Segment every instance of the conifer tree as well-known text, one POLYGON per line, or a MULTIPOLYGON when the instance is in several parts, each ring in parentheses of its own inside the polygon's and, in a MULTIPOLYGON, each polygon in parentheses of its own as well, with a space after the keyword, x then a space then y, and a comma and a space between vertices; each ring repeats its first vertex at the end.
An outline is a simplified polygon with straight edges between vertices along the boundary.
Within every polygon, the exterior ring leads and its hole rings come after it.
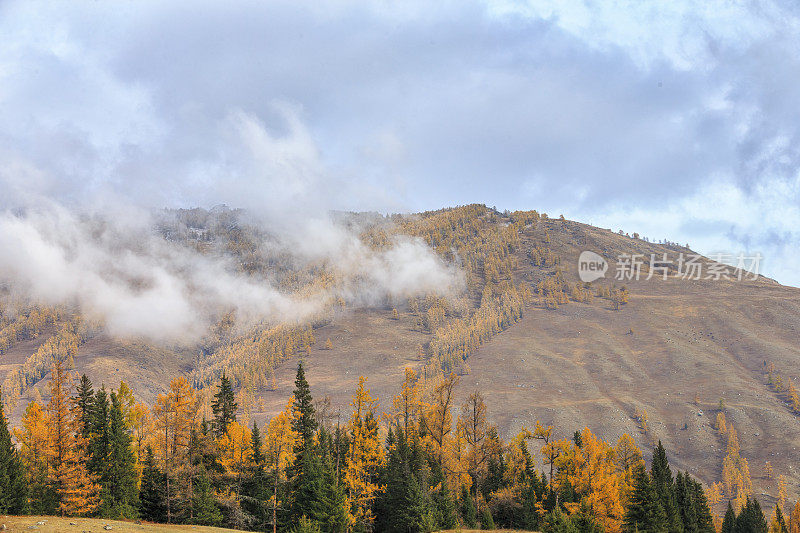
POLYGON ((220 526, 223 520, 223 516, 220 510, 212 488, 209 476, 205 468, 201 465, 194 484, 194 495, 191 502, 192 510, 192 522, 199 525, 212 526, 220 526))
POLYGON ((164 522, 166 518, 165 491, 166 481, 164 473, 157 467, 152 447, 147 445, 144 457, 141 484, 139 494, 139 511, 142 519, 153 522, 164 522))
POLYGON ((557 506, 545 516, 542 528, 543 533, 578 533, 577 529, 568 516, 563 512, 559 506, 557 506))
POLYGON ((317 424, 314 407, 309 385, 306 379, 302 363, 299 363, 295 383, 293 410, 291 424, 292 430, 297 436, 293 451, 294 455, 294 460, 288 473, 291 498, 289 517, 294 524, 303 516, 318 522, 322 515, 321 507, 323 488, 323 474, 321 458, 316 448, 315 437, 317 430, 317 424))
POLYGON ((102 485, 106 484, 110 457, 110 430, 109 426, 110 408, 108 395, 103 385, 96 393, 91 403, 92 407, 89 413, 88 452, 89 456, 88 468, 93 475, 100 480, 102 485))
MULTIPOLYGON (((421 451, 417 437, 407 439, 404 434, 404 421, 400 419, 396 432, 390 428, 387 440, 388 457, 379 482, 386 488, 376 499, 376 529, 390 533, 414 533, 431 530, 435 526, 425 480, 419 461, 421 451)), ((466 521, 465 525, 477 528, 477 518, 472 509, 472 521, 466 521)), ((466 501, 471 504, 472 498, 467 495, 466 501)))
POLYGON ((767 533, 768 529, 767 523, 762 510, 758 501, 754 499, 747 498, 745 504, 736 519, 735 525, 733 529, 734 533, 767 533))
POLYGON ((475 507, 473 498, 465 486, 463 486, 460 501, 460 512, 462 523, 467 529, 475 529, 478 525, 478 520, 477 511, 475 507))
POLYGON ((238 407, 230 380, 223 374, 221 378, 220 384, 212 402, 212 410, 214 417, 212 424, 212 430, 215 437, 219 438, 223 436, 227 430, 229 425, 236 420, 236 412, 238 407))
POLYGON ((491 513, 488 507, 484 507, 481 513, 480 525, 482 530, 492 530, 496 529, 496 527, 491 513))
POLYGON ((639 464, 634 468, 634 488, 624 520, 623 529, 626 533, 667 533, 666 517, 655 486, 648 475, 643 465, 639 464))
POLYGON ((734 533, 736 525, 736 515, 733 508, 730 500, 729 499, 727 508, 721 527, 721 533, 734 533))
POLYGON ((16 448, 11 441, 11 437, 3 410, 2 398, 0 395, 0 514, 22 514, 27 509, 27 487, 23 465, 16 448))
POLYGON ((667 531, 670 533, 682 533, 683 527, 679 510, 675 499, 674 482, 665 450, 660 440, 653 452, 653 457, 651 469, 652 483, 657 493, 666 517, 667 531))
POLYGON ((130 431, 125 422, 122 405, 117 395, 111 392, 110 420, 108 425, 109 442, 108 459, 101 480, 102 487, 100 512, 102 516, 120 519, 135 519, 138 514, 138 499, 136 461, 134 456, 130 431))
POLYGON ((249 517, 250 526, 258 530, 266 530, 269 519, 267 503, 271 496, 270 483, 266 470, 266 458, 264 454, 262 438, 257 424, 254 421, 250 437, 250 453, 245 478, 242 484, 241 499, 241 508, 249 517))
POLYGON ((79 411, 79 416, 82 436, 86 439, 89 439, 92 430, 94 399, 94 393, 91 382, 87 376, 83 374, 80 379, 76 393, 77 398, 76 400, 79 411))
POLYGON ((782 512, 779 505, 776 504, 773 518, 772 522, 770 526, 770 533, 788 533, 788 528, 786 523, 782 512))

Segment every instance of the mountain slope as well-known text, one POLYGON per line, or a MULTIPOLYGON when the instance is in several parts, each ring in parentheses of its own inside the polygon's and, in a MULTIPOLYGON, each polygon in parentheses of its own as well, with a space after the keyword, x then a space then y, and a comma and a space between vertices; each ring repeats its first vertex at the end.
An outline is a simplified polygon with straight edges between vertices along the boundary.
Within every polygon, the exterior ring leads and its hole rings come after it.
MULTIPOLYGON (((453 304, 415 300, 387 302, 381 307, 338 309, 330 319, 313 324, 314 343, 274 360, 274 383, 253 388, 239 403, 259 421, 281 410, 290 396, 298 357, 308 362, 307 374, 317 399, 329 398, 328 417, 344 416, 359 375, 364 375, 387 411, 407 366, 429 374, 445 366, 462 374, 458 401, 475 388, 485 395, 491 419, 506 436, 538 420, 555 425, 558 437, 567 437, 584 426, 613 441, 627 431, 644 450, 662 439, 675 466, 689 471, 708 484, 720 480, 725 443, 713 427, 722 399, 724 415, 738 432, 743 456, 749 460, 756 496, 771 505, 777 492, 776 480, 763 477, 765 460, 788 479, 790 498, 797 497, 800 475, 796 461, 800 439, 800 419, 767 381, 768 369, 797 383, 800 358, 800 291, 765 278, 744 281, 660 279, 625 280, 628 301, 617 307, 612 296, 623 283, 614 279, 616 258, 623 253, 674 257, 692 252, 675 244, 656 244, 570 221, 496 212, 482 207, 472 207, 393 219, 397 231, 420 235, 443 256, 452 258, 455 245, 470 244, 457 253, 467 272, 466 292, 453 304), (483 300, 510 291, 521 294, 522 318, 503 321, 503 328, 469 351, 467 360, 433 355, 431 345, 438 329, 477 313, 483 300), (599 252, 610 264, 605 278, 593 282, 588 290, 577 278, 578 255, 585 250, 599 252), (425 325, 425 310, 443 305, 442 324, 425 325), (641 413, 647 412, 647 430, 641 422, 641 413), (588 291, 603 297, 584 298, 588 291)), ((209 353, 241 340, 218 341, 216 346, 156 347, 146 343, 111 339, 100 330, 76 348, 75 367, 96 382, 114 386, 123 378, 140 398, 150 403, 175 375, 196 376, 199 365, 218 373, 233 366, 208 366, 209 353)), ((0 377, 17 367, 52 333, 52 329, 33 340, 15 344, 0 360, 0 377)), ((22 398, 46 397, 46 373, 22 398)), ((15 408, 11 419, 19 421, 25 401, 15 408)), ((383 222, 372 227, 375 232, 389 231, 383 222)))

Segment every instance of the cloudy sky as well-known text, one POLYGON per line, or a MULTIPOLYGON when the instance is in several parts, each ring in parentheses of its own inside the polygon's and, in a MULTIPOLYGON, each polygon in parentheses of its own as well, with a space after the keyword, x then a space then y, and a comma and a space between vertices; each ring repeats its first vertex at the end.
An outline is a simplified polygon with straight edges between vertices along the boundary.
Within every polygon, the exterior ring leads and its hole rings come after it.
POLYGON ((699 251, 762 252, 766 273, 787 284, 800 285, 800 153, 796 145, 800 131, 800 17, 792 2, 679 1, 474 1, 198 2, 59 2, 0 1, 0 209, 15 209, 38 197, 82 207, 124 202, 145 206, 211 206, 221 203, 279 214, 338 208, 393 212, 477 202, 504 209, 534 209, 606 227, 689 243, 699 251))

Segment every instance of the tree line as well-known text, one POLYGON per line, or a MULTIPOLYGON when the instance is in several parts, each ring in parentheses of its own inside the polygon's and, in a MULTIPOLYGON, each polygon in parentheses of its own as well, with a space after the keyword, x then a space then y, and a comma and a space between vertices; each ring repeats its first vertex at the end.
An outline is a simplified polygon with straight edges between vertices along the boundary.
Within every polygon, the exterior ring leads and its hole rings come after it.
MULTIPOLYGON (((457 528, 498 527, 556 532, 733 532, 767 531, 767 524, 757 500, 733 501, 723 521, 713 518, 703 486, 687 473, 672 473, 663 445, 656 446, 649 471, 632 437, 624 434, 614 445, 585 429, 568 438, 555 439, 554 428, 537 422, 505 442, 487 419, 485 403, 480 391, 471 392, 460 406, 455 405, 456 374, 427 381, 408 368, 388 414, 379 413, 378 399, 371 395, 366 378, 359 378, 348 420, 334 424, 317 412, 303 365, 298 366, 294 391, 284 410, 263 426, 242 420, 230 380, 223 375, 217 384, 209 419, 200 417, 200 396, 185 378, 176 378, 150 409, 137 402, 124 382, 117 390, 95 389, 86 375, 76 380, 62 360, 55 359, 50 385, 50 397, 46 407, 33 400, 27 407, 20 427, 10 432, 5 417, 0 414, 0 513, 101 517, 222 526, 261 531, 351 532, 356 531, 420 532, 457 528)), ((796 505, 786 519, 777 506, 770 527, 777 531, 795 532, 800 526, 800 505, 796 505)))

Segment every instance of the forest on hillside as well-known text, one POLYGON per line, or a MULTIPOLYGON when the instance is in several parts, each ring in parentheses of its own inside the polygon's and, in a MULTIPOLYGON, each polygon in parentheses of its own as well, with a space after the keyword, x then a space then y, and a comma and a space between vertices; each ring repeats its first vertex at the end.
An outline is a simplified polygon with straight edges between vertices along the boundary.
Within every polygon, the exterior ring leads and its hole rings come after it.
POLYGON ((720 417, 719 430, 728 436, 727 485, 704 487, 688 473, 672 471, 661 442, 654 447, 648 471, 643 453, 628 434, 608 443, 586 428, 558 439, 567 429, 537 424, 504 441, 488 419, 481 391, 473 391, 459 407, 454 404, 455 373, 427 380, 408 368, 388 413, 380 412, 364 377, 360 377, 347 420, 327 418, 313 398, 302 364, 298 365, 293 396, 287 399, 286 408, 263 427, 246 421, 239 412, 231 381, 224 374, 215 385, 210 418, 201 417, 199 392, 184 378, 176 378, 151 409, 138 402, 124 381, 116 390, 96 389, 85 375, 79 379, 56 357, 49 384, 50 399, 46 406, 30 401, 20 427, 11 430, 0 412, 0 513, 99 517, 222 526, 248 530, 339 533, 356 531, 423 532, 459 528, 507 528, 561 532, 797 532, 800 527, 800 504, 786 501, 785 489, 774 509, 764 511, 752 494, 746 460, 739 457, 737 432, 720 417), (711 512, 725 498, 728 510, 721 516, 711 512))

